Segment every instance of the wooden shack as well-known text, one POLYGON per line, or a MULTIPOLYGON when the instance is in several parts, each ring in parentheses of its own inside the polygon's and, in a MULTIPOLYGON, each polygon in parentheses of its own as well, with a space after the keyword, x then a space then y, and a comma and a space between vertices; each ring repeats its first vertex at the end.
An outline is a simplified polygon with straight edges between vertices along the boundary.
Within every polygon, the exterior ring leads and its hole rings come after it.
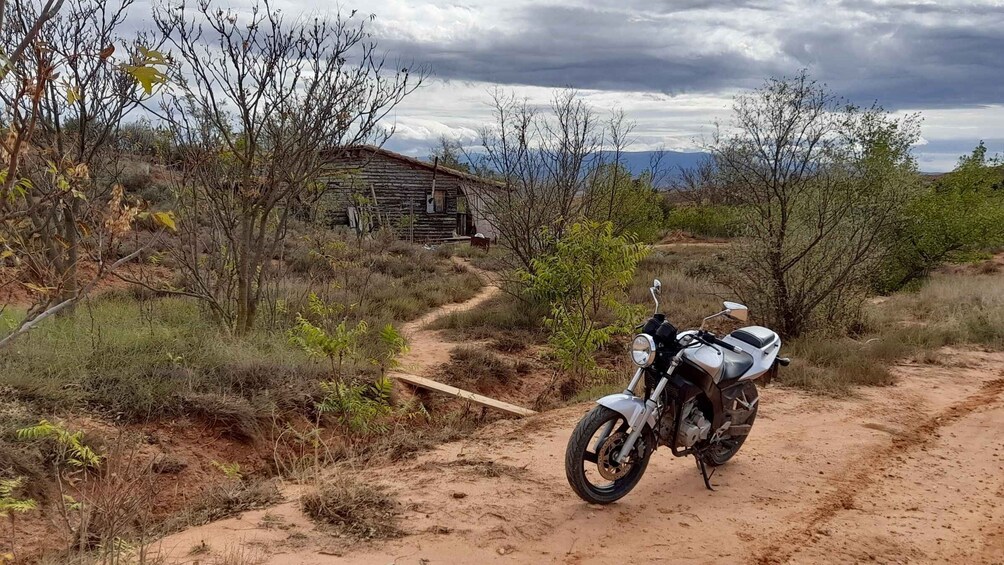
POLYGON ((474 175, 403 155, 379 147, 364 145, 341 151, 330 161, 321 180, 328 186, 320 205, 320 215, 332 226, 345 226, 361 234, 382 227, 388 228, 400 238, 423 243, 469 237, 479 232, 492 239, 495 235, 481 209, 483 191, 493 189, 492 183, 474 175))

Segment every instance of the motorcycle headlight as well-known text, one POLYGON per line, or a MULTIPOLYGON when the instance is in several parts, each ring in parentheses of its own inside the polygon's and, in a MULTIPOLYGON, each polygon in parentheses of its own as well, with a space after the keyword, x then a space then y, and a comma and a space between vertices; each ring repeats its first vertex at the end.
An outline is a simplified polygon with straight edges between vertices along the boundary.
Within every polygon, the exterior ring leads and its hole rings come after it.
POLYGON ((647 334, 638 334, 634 339, 631 346, 631 354, 633 362, 640 367, 647 367, 654 362, 656 353, 656 346, 653 338, 647 334))

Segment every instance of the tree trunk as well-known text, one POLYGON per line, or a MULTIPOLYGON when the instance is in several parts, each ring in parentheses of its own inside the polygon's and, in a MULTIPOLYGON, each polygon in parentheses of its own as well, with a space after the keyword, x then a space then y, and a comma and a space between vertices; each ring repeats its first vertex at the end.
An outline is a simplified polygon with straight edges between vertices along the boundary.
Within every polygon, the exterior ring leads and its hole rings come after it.
POLYGON ((253 329, 255 309, 254 310, 253 276, 251 256, 252 252, 251 246, 252 220, 248 216, 241 221, 240 238, 236 252, 236 259, 238 268, 237 277, 238 290, 235 327, 235 334, 241 336, 246 335, 253 329))
MULTIPOLYGON (((79 239, 76 226, 76 219, 79 209, 79 201, 74 198, 64 212, 62 231, 62 235, 66 248, 66 257, 60 277, 62 284, 62 290, 59 302, 71 299, 78 293, 78 282, 77 277, 79 253, 79 239)), ((72 303, 58 315, 65 317, 72 317, 75 311, 76 304, 72 303)))

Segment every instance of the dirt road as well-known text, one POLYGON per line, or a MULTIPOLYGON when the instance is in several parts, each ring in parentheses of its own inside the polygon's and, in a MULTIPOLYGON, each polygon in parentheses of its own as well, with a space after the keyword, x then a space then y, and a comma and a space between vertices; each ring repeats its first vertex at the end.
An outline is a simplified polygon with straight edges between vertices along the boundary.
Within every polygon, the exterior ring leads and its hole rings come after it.
POLYGON ((1004 354, 946 350, 942 365, 903 365, 896 369, 902 378, 897 386, 862 390, 853 398, 835 400, 777 388, 765 389, 755 429, 740 454, 713 477, 717 492, 706 491, 693 462, 658 451, 640 485, 625 500, 607 507, 589 506, 576 499, 565 482, 561 459, 569 432, 589 404, 522 419, 496 422, 466 441, 449 444, 409 462, 367 472, 372 479, 389 485, 401 502, 406 537, 382 543, 349 545, 315 530, 299 513, 295 501, 172 536, 162 544, 178 564, 194 562, 183 553, 203 539, 216 546, 236 542, 261 553, 262 561, 275 564, 598 563, 844 563, 876 561, 882 563, 1004 563, 1004 354))

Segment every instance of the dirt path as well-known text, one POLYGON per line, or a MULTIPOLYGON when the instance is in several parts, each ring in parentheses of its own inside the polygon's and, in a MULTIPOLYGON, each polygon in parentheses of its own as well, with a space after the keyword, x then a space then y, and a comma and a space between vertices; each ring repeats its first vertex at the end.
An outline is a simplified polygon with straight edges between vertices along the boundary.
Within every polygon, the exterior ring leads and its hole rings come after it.
POLYGON ((423 316, 404 325, 401 330, 408 340, 409 350, 400 360, 400 371, 425 376, 427 371, 448 362, 450 358, 449 351, 457 345, 443 338, 442 331, 431 330, 424 328, 433 321, 451 314, 472 309, 497 295, 500 291, 493 278, 492 274, 455 259, 480 278, 485 285, 476 296, 464 302, 445 305, 430 312, 423 316))
MULTIPOLYGON (((778 388, 764 389, 756 428, 740 454, 713 477, 717 492, 706 491, 692 461, 657 452, 642 482, 630 496, 609 507, 588 506, 574 497, 565 481, 561 460, 570 430, 590 405, 575 406, 526 419, 498 421, 468 440, 446 445, 411 462, 368 471, 370 478, 389 485, 402 503, 402 523, 409 536, 389 542, 348 546, 317 531, 295 511, 295 502, 185 532, 164 541, 186 550, 203 539, 216 547, 233 542, 261 552, 263 562, 275 564, 598 563, 847 563, 873 561, 884 563, 1004 563, 1004 354, 945 350, 942 365, 903 365, 895 368, 902 378, 897 386, 862 390, 855 398, 829 399, 778 388)), ((174 563, 192 563, 176 553, 174 563)))

